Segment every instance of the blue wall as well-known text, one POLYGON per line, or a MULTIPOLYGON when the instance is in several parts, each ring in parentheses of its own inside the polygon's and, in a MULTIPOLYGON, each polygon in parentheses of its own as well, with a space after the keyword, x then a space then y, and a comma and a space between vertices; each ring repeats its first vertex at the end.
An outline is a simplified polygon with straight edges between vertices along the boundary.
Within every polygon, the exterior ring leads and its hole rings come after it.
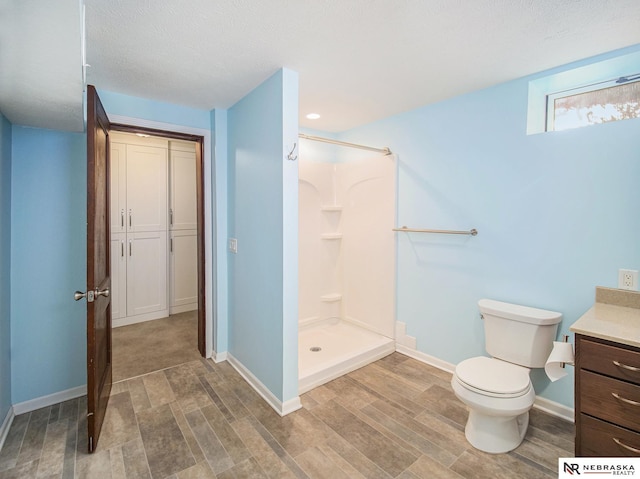
POLYGON ((227 351, 226 339, 228 318, 227 313, 226 264, 226 186, 227 180, 226 165, 227 161, 226 146, 226 110, 203 110, 131 96, 99 89, 99 96, 108 115, 112 118, 116 115, 206 130, 211 131, 211 178, 207 179, 212 186, 211 210, 213 215, 211 236, 212 240, 213 292, 214 309, 213 314, 213 350, 218 353, 227 351))
POLYGON ((228 111, 229 197, 228 211, 229 236, 237 238, 238 254, 229 254, 229 352, 256 376, 277 398, 283 402, 297 396, 297 200, 290 204, 284 205, 284 197, 292 193, 297 196, 297 163, 285 159, 287 136, 292 146, 297 140, 297 77, 288 70, 280 70, 236 104, 228 111), (293 234, 295 241, 295 250, 283 252, 283 245, 289 244, 293 234), (284 183, 291 171, 296 173, 292 186, 284 183), (295 272, 291 271, 289 260, 295 256, 295 272), (292 302, 291 287, 295 289, 296 299, 292 302))
POLYGON ((228 349, 228 281, 227 277, 228 265, 227 253, 228 221, 227 199, 228 193, 228 173, 227 162, 228 158, 227 139, 227 110, 216 109, 211 112, 211 122, 214 133, 214 139, 212 143, 212 156, 216 166, 213 179, 217 201, 213 200, 212 210, 214 214, 218 240, 215 245, 214 264, 214 273, 216 288, 215 304, 216 308, 213 332, 213 348, 216 353, 226 353, 228 349))
POLYGON ((153 121, 204 129, 210 129, 211 125, 210 111, 198 109, 131 96, 99 89, 98 92, 102 103, 108 115, 114 114, 153 121))
MULTIPOLYGON (((417 227, 465 229, 475 227, 481 232, 476 238, 398 234, 397 319, 407 323, 408 334, 417 337, 419 351, 452 363, 484 352, 482 324, 478 317, 477 299, 489 297, 563 312, 562 333, 592 304, 595 285, 615 286, 618 268, 640 269, 640 252, 636 239, 640 234, 640 190, 636 184, 640 174, 640 119, 562 132, 526 135, 529 80, 539 79, 543 74, 524 78, 388 118, 337 136, 344 140, 389 147, 399 155, 398 224, 417 227)), ((85 219, 86 197, 85 135, 13 126, 0 117, 0 361, 0 420, 6 412, 9 393, 14 404, 85 384, 85 306, 71 300, 72 292, 85 286, 85 219), (11 374, 7 371, 7 335, 11 315, 11 374), (9 250, 11 285, 7 282, 9 250)), ((297 75, 282 69, 228 111, 211 112, 100 91, 107 113, 207 129, 228 125, 228 170, 215 168, 217 187, 228 172, 228 208, 216 205, 217 222, 228 216, 229 236, 238 238, 238 255, 229 255, 228 350, 283 402, 297 395, 297 207, 297 181, 291 181, 298 164, 284 160, 297 135, 297 75)), ((538 394, 564 404, 573 405, 571 377, 552 385, 537 371, 533 379, 538 394)), ((215 347, 220 353, 226 348, 227 333, 220 327, 215 347)), ((224 261, 219 261, 216 277, 224 281, 224 261)), ((217 244, 217 252, 227 254, 225 241, 217 244)), ((226 156, 225 145, 219 145, 218 158, 226 156)))
MULTIPOLYGON (((616 287, 618 268, 640 269, 640 216, 637 211, 640 204, 640 120, 628 120, 567 131, 527 135, 527 106, 529 81, 542 75, 527 77, 394 116, 342 134, 340 139, 377 146, 388 146, 399 155, 398 224, 418 228, 453 229, 478 228, 478 237, 397 233, 397 320, 406 322, 408 334, 416 337, 419 351, 454 364, 473 355, 484 354, 484 335, 476 301, 484 297, 563 312, 559 336, 593 304, 596 285, 616 287)), ((571 376, 550 385, 542 371, 533 371, 534 387, 541 396, 573 407, 573 386, 571 376)))
POLYGON ((298 162, 289 158, 289 152, 299 156, 299 127, 298 123, 299 109, 299 79, 297 73, 283 68, 282 73, 283 106, 282 110, 282 176, 283 190, 282 203, 283 225, 283 318, 283 400, 298 398, 298 326, 299 322, 298 311, 298 241, 299 224, 298 219, 299 212, 298 177, 298 162))
MULTIPOLYGON (((86 303, 72 301, 73 290, 85 288, 86 277, 86 134, 13 126, 12 149, 11 295, 12 387, 12 404, 18 403, 86 384, 86 303)), ((210 130, 210 112, 100 91, 100 95, 107 113, 210 130)))
POLYGON ((0 425, 6 416, 12 404, 11 399, 11 347, 10 302, 11 286, 10 282, 11 226, 11 135, 12 127, 9 121, 0 113, 0 425))
POLYGON ((14 404, 86 384, 86 303, 73 301, 73 291, 83 288, 86 282, 86 144, 85 134, 63 132, 13 126, 12 149, 11 220, 11 334, 12 400, 14 404))

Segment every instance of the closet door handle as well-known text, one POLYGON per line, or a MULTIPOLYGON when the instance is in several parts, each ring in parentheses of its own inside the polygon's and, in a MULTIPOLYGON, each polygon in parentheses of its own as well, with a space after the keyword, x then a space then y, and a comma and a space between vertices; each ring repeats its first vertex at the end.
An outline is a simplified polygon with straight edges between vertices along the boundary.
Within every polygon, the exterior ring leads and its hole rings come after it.
POLYGON ((121 211, 121 228, 124 229, 124 217, 125 213, 123 208, 121 211))
POLYGON ((129 255, 131 258, 132 254, 132 240, 129 240, 129 255))
POLYGON ((170 252, 173 253, 173 238, 171 238, 170 241, 170 252))
POLYGON ((124 241, 121 241, 121 257, 124 257, 124 241))
POLYGON ((129 210, 129 228, 133 227, 132 226, 132 212, 133 211, 129 210))
POLYGON ((170 226, 173 226, 173 210, 171 209, 169 210, 170 222, 170 226))

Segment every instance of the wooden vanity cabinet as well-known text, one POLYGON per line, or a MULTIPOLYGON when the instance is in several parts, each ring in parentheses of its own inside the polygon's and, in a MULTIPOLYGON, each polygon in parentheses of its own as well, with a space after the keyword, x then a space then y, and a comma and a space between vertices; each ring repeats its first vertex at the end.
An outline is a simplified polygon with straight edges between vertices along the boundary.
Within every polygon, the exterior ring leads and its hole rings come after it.
POLYGON ((599 456, 603 457, 640 456, 640 348, 578 334, 576 334, 575 415, 576 429, 575 456, 599 456))

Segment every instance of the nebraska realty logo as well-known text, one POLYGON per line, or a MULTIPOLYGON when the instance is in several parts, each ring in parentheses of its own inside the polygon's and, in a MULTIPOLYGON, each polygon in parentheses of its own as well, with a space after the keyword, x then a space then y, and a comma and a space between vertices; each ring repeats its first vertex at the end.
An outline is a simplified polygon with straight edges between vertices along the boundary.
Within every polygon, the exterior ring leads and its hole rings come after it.
POLYGON ((559 458, 558 463, 559 471, 559 478, 574 478, 578 476, 587 475, 591 476, 595 475, 606 476, 635 476, 637 471, 640 471, 640 458, 627 457, 605 458, 583 458, 559 458))

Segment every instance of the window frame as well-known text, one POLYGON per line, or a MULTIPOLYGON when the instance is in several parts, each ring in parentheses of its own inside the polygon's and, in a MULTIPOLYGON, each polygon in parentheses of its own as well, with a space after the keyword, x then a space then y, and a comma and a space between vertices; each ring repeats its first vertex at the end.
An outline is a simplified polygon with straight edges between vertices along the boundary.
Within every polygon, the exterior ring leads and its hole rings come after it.
MULTIPOLYGON (((614 87, 621 87, 628 84, 640 82, 640 73, 636 73, 607 80, 578 87, 566 89, 546 94, 545 132, 563 131, 555 129, 555 100, 567 97, 614 87)), ((582 125, 574 128, 579 128, 592 125, 582 125)))

